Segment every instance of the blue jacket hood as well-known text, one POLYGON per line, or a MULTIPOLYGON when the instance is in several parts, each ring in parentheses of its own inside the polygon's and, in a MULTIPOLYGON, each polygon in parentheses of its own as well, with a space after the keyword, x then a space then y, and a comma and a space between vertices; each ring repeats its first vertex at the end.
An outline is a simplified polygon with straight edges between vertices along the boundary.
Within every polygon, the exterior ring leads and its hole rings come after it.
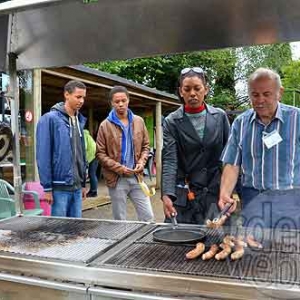
MULTIPOLYGON (((119 126, 123 129, 124 126, 123 125, 120 120, 117 116, 117 114, 115 110, 116 109, 112 109, 107 118, 109 121, 119 126)), ((129 108, 128 110, 128 117, 129 123, 131 126, 133 119, 134 115, 132 111, 129 108)))
MULTIPOLYGON (((112 109, 107 118, 107 120, 114 124, 115 124, 121 128, 122 130, 122 145, 121 150, 122 148, 121 159, 121 164, 123 164, 125 160, 127 149, 127 143, 125 134, 124 130, 124 126, 120 120, 117 116, 115 109, 112 109)), ((129 131, 132 137, 132 125, 134 116, 133 112, 129 109, 128 110, 129 129, 129 131)))

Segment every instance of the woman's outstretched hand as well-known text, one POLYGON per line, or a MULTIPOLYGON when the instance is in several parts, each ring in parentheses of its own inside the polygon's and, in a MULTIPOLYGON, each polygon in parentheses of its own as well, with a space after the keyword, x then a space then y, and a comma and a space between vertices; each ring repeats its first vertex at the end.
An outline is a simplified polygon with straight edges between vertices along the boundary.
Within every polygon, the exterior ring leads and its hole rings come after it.
POLYGON ((165 195, 162 197, 164 213, 167 218, 171 218, 171 216, 176 216, 177 214, 177 212, 173 205, 173 202, 169 196, 165 195))

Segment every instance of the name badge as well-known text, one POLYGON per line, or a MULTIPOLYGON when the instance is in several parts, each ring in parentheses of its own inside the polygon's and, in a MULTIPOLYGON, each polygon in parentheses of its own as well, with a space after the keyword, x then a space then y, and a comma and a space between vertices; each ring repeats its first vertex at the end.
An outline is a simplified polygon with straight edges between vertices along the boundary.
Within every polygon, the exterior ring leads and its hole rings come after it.
POLYGON ((269 149, 278 144, 283 140, 277 130, 275 130, 271 132, 266 134, 262 137, 263 142, 268 149, 269 149))

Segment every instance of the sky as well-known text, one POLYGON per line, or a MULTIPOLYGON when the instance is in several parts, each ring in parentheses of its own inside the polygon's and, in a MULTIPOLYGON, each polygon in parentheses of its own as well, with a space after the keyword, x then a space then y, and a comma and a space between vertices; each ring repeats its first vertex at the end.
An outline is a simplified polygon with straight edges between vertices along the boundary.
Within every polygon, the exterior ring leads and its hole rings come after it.
MULTIPOLYGON (((298 42, 292 42, 290 43, 292 54, 292 59, 295 60, 299 60, 300 58, 300 41, 298 42)), ((246 95, 247 93, 247 83, 244 81, 238 81, 235 87, 237 94, 242 95, 246 95)))
POLYGON ((291 44, 290 42, 292 52, 292 56, 293 60, 299 60, 300 58, 300 42, 292 42, 291 44))

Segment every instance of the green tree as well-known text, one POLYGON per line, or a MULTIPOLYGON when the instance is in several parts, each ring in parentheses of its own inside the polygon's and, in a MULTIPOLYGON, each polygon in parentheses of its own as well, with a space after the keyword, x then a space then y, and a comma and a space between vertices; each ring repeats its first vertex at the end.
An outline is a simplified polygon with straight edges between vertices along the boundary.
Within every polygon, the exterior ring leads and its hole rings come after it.
POLYGON ((218 104, 217 95, 224 89, 232 96, 234 96, 234 70, 236 62, 235 52, 229 48, 223 50, 218 50, 202 52, 197 52, 185 54, 170 55, 148 58, 141 58, 122 61, 117 61, 87 64, 89 66, 109 73, 116 74, 120 76, 148 86, 154 88, 174 94, 177 92, 178 82, 178 78, 181 70, 186 67, 199 66, 203 68, 208 76, 208 80, 211 84, 211 91, 207 100, 212 102, 212 104, 218 104))
POLYGON ((276 71, 281 75, 281 71, 282 67, 288 64, 292 61, 292 56, 291 49, 289 43, 282 43, 280 44, 261 45, 239 48, 236 50, 239 58, 236 68, 237 79, 243 79, 248 77, 253 71, 259 67, 265 67, 270 68, 276 71))
POLYGON ((282 67, 282 83, 285 89, 285 91, 283 95, 282 102, 283 102, 290 105, 294 105, 300 107, 300 60, 296 61, 292 61, 288 64, 287 65, 282 67))
POLYGON ((264 45, 233 49, 226 49, 206 51, 172 55, 165 55, 156 57, 132 59, 128 60, 99 63, 87 64, 89 66, 109 73, 116 74, 120 76, 148 86, 154 88, 174 94, 177 90, 178 84, 178 78, 182 68, 194 66, 200 66, 205 70, 208 77, 211 88, 207 100, 211 104, 224 109, 230 109, 234 110, 248 107, 248 102, 247 89, 246 84, 247 78, 251 72, 258 67, 269 67, 281 73, 281 67, 291 62, 291 52, 289 44, 285 43, 284 44, 264 45), (243 88, 242 92, 236 93, 236 83, 242 83, 243 88))
POLYGON ((236 82, 239 82, 242 89, 237 93, 236 98, 236 102, 241 104, 239 106, 245 108, 250 105, 247 93, 247 79, 252 72, 256 69, 260 67, 265 67, 270 68, 278 72, 282 77, 282 67, 288 64, 292 61, 292 55, 290 45, 287 43, 282 43, 280 44, 261 45, 239 48, 236 49, 236 55, 238 58, 235 70, 235 78, 236 82))

